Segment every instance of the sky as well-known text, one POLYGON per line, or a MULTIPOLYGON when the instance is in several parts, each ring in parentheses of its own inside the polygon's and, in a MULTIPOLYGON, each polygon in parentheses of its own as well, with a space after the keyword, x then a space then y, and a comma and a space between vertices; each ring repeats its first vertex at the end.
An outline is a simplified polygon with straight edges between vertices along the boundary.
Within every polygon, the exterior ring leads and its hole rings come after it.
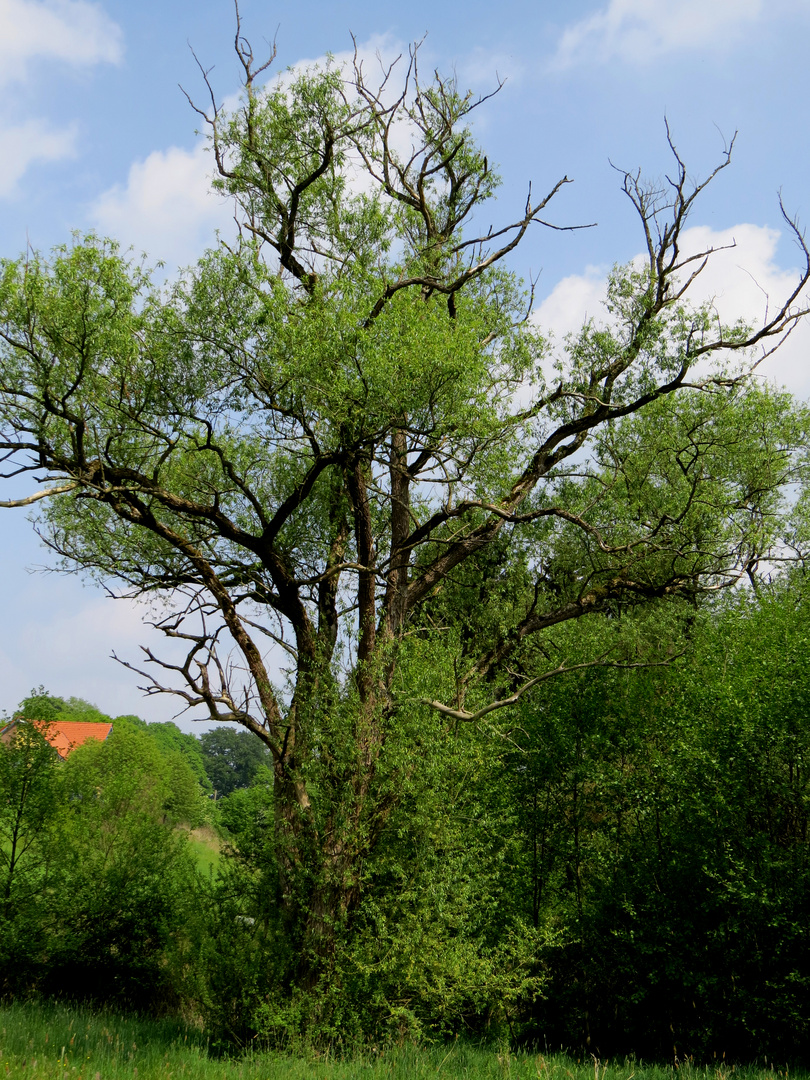
MULTIPOLYGON (((503 88, 476 113, 475 134, 504 178, 494 216, 520 215, 530 183, 534 194, 570 177, 549 210, 556 225, 597 224, 577 233, 536 229, 512 265, 521 275, 537 277, 535 320, 559 337, 599 313, 607 272, 641 253, 642 235, 616 169, 638 169, 653 179, 671 170, 664 120, 691 175, 704 178, 722 158, 724 147, 737 132, 731 166, 708 188, 691 217, 686 245, 735 245, 717 257, 700 285, 725 317, 759 322, 795 279, 802 258, 779 214, 779 192, 789 213, 810 225, 810 146, 803 119, 810 93, 806 48, 810 32, 809 0, 469 0, 461 6, 416 0, 398 5, 358 0, 263 3, 241 0, 242 28, 258 56, 276 42, 275 72, 352 50, 352 34, 365 57, 392 60, 421 40, 421 70, 456 74, 460 85, 482 95, 503 88)), ((203 65, 221 99, 233 99, 239 88, 232 0, 0 0, 0 257, 15 258, 28 247, 45 251, 89 230, 114 237, 172 276, 231 228, 231 209, 209 191, 210 155, 186 96, 204 103, 203 65)), ((140 645, 151 643, 141 610, 72 575, 57 574, 23 510, 0 510, 0 712, 12 712, 33 687, 90 700, 110 716, 133 712, 149 720, 170 720, 178 708, 170 698, 144 698, 133 674, 111 660, 111 652, 137 663, 140 645)), ((810 327, 800 327, 762 372, 803 398, 810 397, 810 327)))

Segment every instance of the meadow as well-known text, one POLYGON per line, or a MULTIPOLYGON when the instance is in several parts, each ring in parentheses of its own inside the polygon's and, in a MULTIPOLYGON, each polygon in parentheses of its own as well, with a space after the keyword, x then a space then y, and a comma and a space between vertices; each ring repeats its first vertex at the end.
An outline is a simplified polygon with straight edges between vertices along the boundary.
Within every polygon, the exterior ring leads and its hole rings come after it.
MULTIPOLYGON (((250 1048, 239 1056, 218 1056, 200 1031, 177 1020, 158 1020, 90 1010, 73 1004, 15 1004, 0 1006, 0 1077, 42 1080, 60 1077, 73 1080, 281 1080, 409 1080, 439 1076, 452 1080, 676 1080, 786 1080, 789 1071, 771 1062, 742 1067, 721 1060, 701 1067, 688 1060, 663 1065, 649 1064, 639 1060, 601 1061, 597 1057, 573 1058, 557 1052, 513 1052, 505 1046, 489 1047, 461 1041, 424 1047, 408 1045, 369 1049, 350 1055, 330 1051, 295 1054, 267 1053, 250 1048)), ((799 1079, 807 1073, 790 1073, 799 1079)))

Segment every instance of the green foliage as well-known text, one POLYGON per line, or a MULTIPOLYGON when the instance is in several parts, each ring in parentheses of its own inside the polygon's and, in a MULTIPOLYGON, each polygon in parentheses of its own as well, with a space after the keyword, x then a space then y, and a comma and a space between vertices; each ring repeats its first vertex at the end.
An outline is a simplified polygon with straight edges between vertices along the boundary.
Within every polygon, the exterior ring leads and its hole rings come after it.
MULTIPOLYGON (((271 771, 219 802, 220 820, 233 853, 221 875, 189 911, 196 886, 179 838, 166 829, 165 766, 146 726, 119 724, 115 739, 81 748, 62 767, 38 735, 5 749, 4 768, 17 756, 44 769, 29 808, 36 860, 18 882, 35 888, 4 925, 3 956, 20 974, 6 989, 33 987, 165 1005, 185 997, 205 1014, 211 1034, 228 1045, 261 1036, 274 1043, 297 1045, 303 1033, 319 1044, 410 1039, 475 1030, 494 1036, 589 1044, 601 1055, 635 1051, 656 1058, 669 1053, 745 1057, 776 1051, 800 1061, 808 1047, 806 932, 808 786, 807 587, 801 574, 768 589, 705 609, 617 612, 626 640, 671 639, 675 653, 688 641, 690 654, 665 668, 586 671, 536 690, 510 725, 435 725, 429 712, 416 710, 402 728, 389 782, 399 790, 374 858, 366 864, 363 900, 351 923, 333 928, 340 944, 326 985, 306 995, 291 988, 297 949, 278 907, 271 771)), ((580 646, 592 651, 613 632, 609 620, 580 646)), ((1 789, 11 795, 17 773, 10 772, 1 789)))
POLYGON ((450 723, 437 725, 428 710, 420 709, 404 724, 398 740, 400 757, 383 790, 397 789, 398 799, 390 801, 385 829, 374 856, 364 867, 363 899, 332 980, 342 994, 358 1003, 359 1030, 382 1040, 459 1035, 485 1027, 489 1038, 510 1037, 510 1027, 524 1003, 542 991, 543 977, 534 962, 543 940, 526 922, 512 900, 513 878, 519 853, 514 840, 515 813, 497 786, 494 765, 500 755, 488 731, 450 723))
POLYGON ((149 1002, 155 1007, 176 993, 167 959, 177 949, 182 950, 184 912, 194 894, 193 867, 182 836, 165 825, 169 799, 158 749, 139 731, 119 731, 105 743, 89 742, 71 754, 64 764, 61 777, 67 799, 67 812, 61 816, 58 829, 59 862, 54 889, 58 904, 50 946, 52 953, 43 989, 104 1000, 117 999, 137 1007, 149 1002))
MULTIPOLYGON (((198 886, 184 837, 173 826, 180 821, 196 824, 208 804, 188 763, 179 750, 162 750, 143 725, 115 721, 113 733, 105 742, 89 741, 62 761, 40 732, 29 723, 19 724, 19 736, 7 745, 0 744, 0 852, 4 860, 1 954, 4 990, 21 994, 33 990, 159 1009, 179 1002, 183 985, 183 953, 188 947, 186 925, 198 886)), ((20 710, 42 722, 65 718, 109 720, 85 702, 64 701, 41 692, 23 702, 20 710)))
POLYGON ((810 797, 804 771, 810 748, 805 586, 794 577, 757 598, 742 596, 694 619, 690 657, 666 670, 572 676, 522 712, 525 754, 515 759, 511 776, 523 840, 523 903, 536 925, 556 927, 559 939, 544 954, 550 977, 546 1000, 533 1008, 532 1036, 571 1043, 589 1042, 602 1053, 634 1051, 659 1058, 674 1044, 678 1053, 705 1056, 731 1047, 742 1058, 776 1051, 800 1061, 810 1050, 810 1019, 806 1007, 810 962, 803 926, 810 871, 806 844, 810 797))
POLYGON ((20 703, 14 715, 28 719, 49 722, 62 718, 81 719, 87 718, 92 719, 100 716, 97 709, 89 703, 79 699, 73 698, 67 700, 51 695, 42 685, 37 689, 33 689, 30 695, 20 703))
POLYGON ((3 869, 0 888, 5 914, 19 901, 12 898, 21 886, 18 875, 26 864, 42 860, 42 845, 49 825, 59 806, 56 757, 43 732, 30 723, 18 723, 8 741, 0 740, 0 858, 3 869))
POLYGON ((53 835, 54 825, 62 804, 62 797, 57 770, 57 757, 42 733, 30 724, 19 724, 9 742, 0 741, 0 994, 25 988, 32 963, 42 945, 42 926, 44 895, 50 885, 55 853, 53 835))
POLYGON ((52 695, 41 687, 20 703, 14 715, 45 722, 64 720, 100 723, 112 723, 114 732, 136 730, 148 736, 158 753, 148 754, 138 767, 151 770, 163 785, 165 819, 172 824, 182 822, 194 827, 207 821, 209 814, 207 801, 202 797, 212 791, 205 771, 203 755, 198 740, 184 733, 174 723, 147 724, 136 716, 121 716, 113 718, 103 713, 92 703, 75 697, 67 699, 52 695))
POLYGON ((217 802, 218 822, 225 835, 229 837, 243 857, 258 864, 272 849, 274 843, 273 814, 273 776, 267 766, 259 765, 255 771, 250 786, 238 787, 217 802))
MULTIPOLYGON (((173 722, 154 722, 145 726, 149 736, 157 742, 165 756, 180 755, 191 769, 198 783, 206 794, 210 794, 212 789, 206 772, 204 756, 200 741, 195 736, 185 733, 173 722)), ((119 720, 125 720, 122 716, 119 720)))
POLYGON ((220 796, 228 796, 237 789, 249 787, 253 782, 258 770, 270 763, 271 757, 267 748, 249 733, 226 727, 218 727, 203 733, 198 742, 202 760, 210 786, 220 796))

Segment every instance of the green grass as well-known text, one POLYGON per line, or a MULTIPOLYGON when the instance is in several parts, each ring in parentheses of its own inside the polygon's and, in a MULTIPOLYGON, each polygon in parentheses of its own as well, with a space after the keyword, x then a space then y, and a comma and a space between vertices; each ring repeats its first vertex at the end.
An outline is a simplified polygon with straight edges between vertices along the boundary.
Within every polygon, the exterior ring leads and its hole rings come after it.
POLYGON ((206 878, 211 875, 215 875, 219 869, 221 861, 221 854, 203 841, 189 839, 189 845, 199 871, 206 878))
POLYGON ((520 1054, 461 1043, 424 1049, 408 1046, 377 1052, 372 1050, 351 1060, 336 1060, 328 1054, 303 1057, 253 1053, 234 1060, 209 1057, 207 1042, 200 1032, 177 1021, 152 1021, 59 1004, 33 1005, 0 1005, 0 1078, 87 1080, 361 1080, 415 1080, 431 1078, 446 1080, 673 1080, 784 1080, 786 1073, 780 1069, 734 1068, 723 1064, 701 1069, 684 1062, 678 1069, 627 1061, 602 1063, 591 1058, 579 1061, 560 1055, 520 1054))
POLYGON ((218 872, 222 859, 222 843, 213 829, 205 827, 189 830, 187 843, 200 873, 207 877, 218 872))

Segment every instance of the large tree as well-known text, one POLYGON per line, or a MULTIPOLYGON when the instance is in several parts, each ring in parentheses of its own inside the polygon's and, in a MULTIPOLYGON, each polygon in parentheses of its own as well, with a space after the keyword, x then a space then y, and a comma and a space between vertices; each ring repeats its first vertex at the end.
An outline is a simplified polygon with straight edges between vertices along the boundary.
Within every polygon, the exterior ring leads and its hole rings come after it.
POLYGON ((207 731, 201 736, 199 743, 208 781, 217 797, 229 796, 235 790, 250 787, 258 770, 264 765, 270 764, 268 750, 247 732, 235 730, 231 727, 220 727, 207 731))
MULTIPOLYGON (((567 665, 566 635, 573 624, 666 598, 693 597, 751 575, 774 541, 773 513, 804 437, 803 424, 783 403, 747 386, 745 374, 801 317, 810 258, 794 289, 758 327, 723 326, 711 306, 691 306, 688 293, 712 253, 681 254, 682 234, 697 197, 730 160, 730 146, 707 181, 692 183, 672 141, 673 177, 657 187, 628 172, 622 182, 640 220, 647 259, 612 275, 604 326, 591 323, 555 352, 529 316, 530 299, 507 265, 510 252, 540 229, 565 177, 503 224, 479 224, 499 180, 468 126, 478 100, 443 78, 421 79, 416 51, 373 81, 361 65, 309 71, 263 85, 248 43, 236 34, 244 81, 241 104, 229 115, 212 100, 205 110, 220 190, 235 199, 242 232, 238 246, 219 245, 166 291, 108 241, 83 238, 45 258, 35 254, 3 263, 0 281, 0 441, 9 474, 33 476, 43 487, 4 506, 39 505, 41 533, 66 562, 166 606, 154 620, 175 651, 145 650, 152 692, 173 692, 215 720, 238 721, 272 751, 280 902, 300 948, 300 981, 311 986, 360 896, 363 863, 377 843, 407 777, 420 768, 418 723, 456 725, 488 717, 567 665)), ((577 663, 640 662, 657 658, 636 638, 631 656, 618 633, 609 655, 596 650, 577 663)), ((786 219, 807 258, 801 233, 786 219)))

